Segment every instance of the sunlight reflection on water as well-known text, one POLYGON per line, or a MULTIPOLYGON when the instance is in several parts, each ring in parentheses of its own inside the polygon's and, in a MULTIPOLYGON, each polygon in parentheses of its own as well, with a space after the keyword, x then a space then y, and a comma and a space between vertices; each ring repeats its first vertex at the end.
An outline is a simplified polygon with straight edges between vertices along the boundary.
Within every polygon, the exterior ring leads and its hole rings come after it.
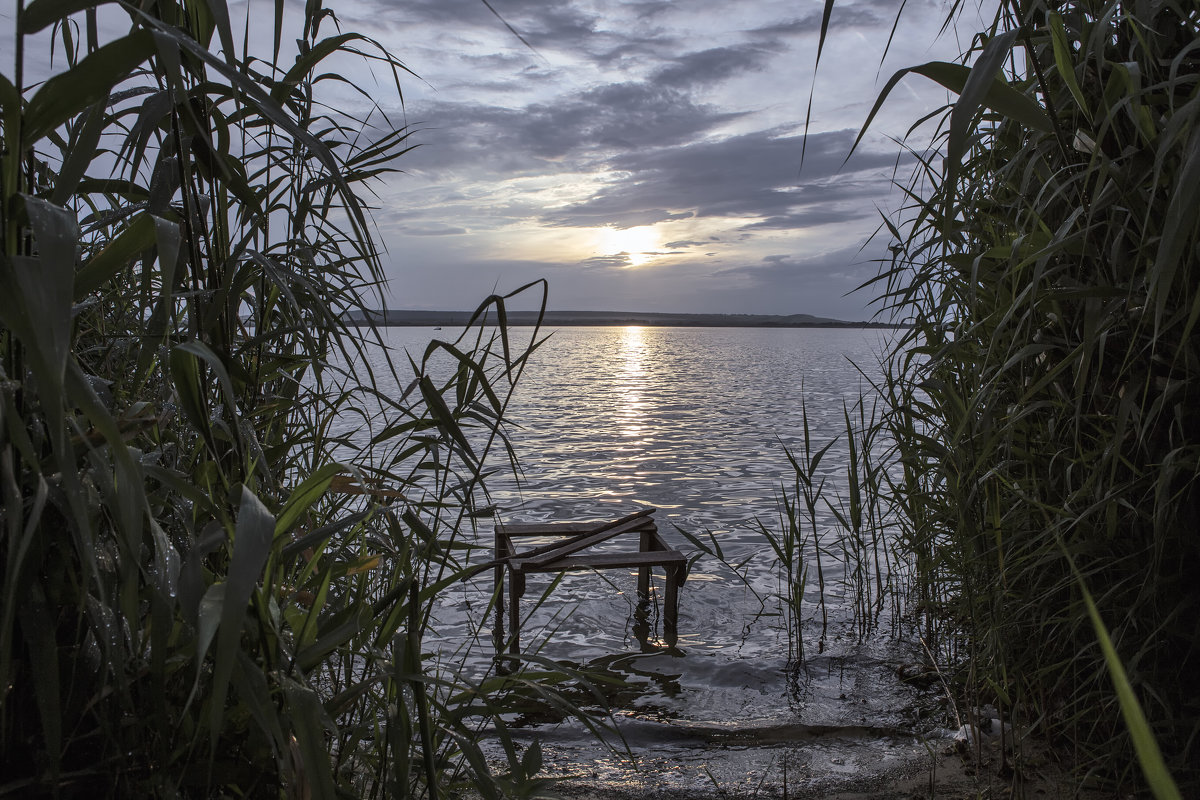
MULTIPOLYGON (((656 506, 659 527, 671 546, 691 550, 674 525, 701 536, 710 531, 717 536, 729 560, 737 562, 753 557, 748 573, 754 590, 765 596, 776 590, 775 574, 754 520, 777 528, 781 487, 793 481, 784 449, 802 446, 801 398, 807 405, 810 426, 818 446, 843 433, 844 402, 851 402, 865 384, 859 369, 871 376, 888 331, 851 329, 739 329, 626 327, 567 327, 553 332, 528 366, 510 409, 510 436, 523 471, 520 481, 502 472, 491 479, 489 490, 504 520, 526 522, 615 518, 640 506, 656 506)), ((681 612, 681 633, 691 621, 710 630, 707 638, 742 653, 778 651, 778 634, 757 618, 762 603, 729 602, 728 593, 745 592, 722 565, 703 558, 693 569, 681 612), (721 585, 724 595, 707 594, 700 585, 721 585)), ((433 334, 427 329, 395 328, 384 331, 391 345, 419 353, 433 334)), ((616 623, 610 632, 578 637, 588 652, 598 655, 628 647, 616 623)), ((542 611, 560 614, 593 578, 572 575, 542 611)), ((843 484, 847 457, 844 441, 830 449, 821 467, 831 486, 843 484)), ((568 619, 555 635, 558 643, 573 639, 568 619)), ((616 605, 605 611, 619 621, 627 611, 616 605)), ((490 528, 480 533, 489 547, 490 528)))
MULTIPOLYGON (((878 369, 877 357, 890 332, 852 329, 716 329, 625 327, 581 327, 556 330, 531 361, 511 406, 511 440, 523 471, 519 480, 502 472, 491 479, 489 490, 504 522, 613 519, 645 505, 657 508, 658 529, 669 545, 688 553, 695 551, 675 526, 704 540, 711 531, 730 562, 744 564, 748 586, 717 560, 705 557, 696 562, 680 595, 679 650, 669 654, 658 647, 660 601, 656 595, 649 642, 639 642, 635 625, 636 570, 569 574, 524 625, 522 638, 548 657, 605 669, 641 688, 624 712, 644 718, 739 723, 794 722, 898 724, 914 691, 896 680, 889 664, 906 656, 886 642, 859 643, 839 628, 852 615, 848 605, 831 608, 835 631, 824 654, 801 673, 787 674, 787 640, 773 595, 781 590, 777 570, 755 520, 778 530, 781 488, 794 480, 783 448, 800 448, 803 440, 802 399, 817 448, 840 436, 821 464, 831 489, 845 484, 844 403, 852 402, 878 369)), ((449 643, 463 640, 487 607, 492 582, 485 576, 447 592, 438 611, 437 633, 449 643)), ((419 353, 434 334, 430 329, 395 328, 384 331, 391 345, 419 353)), ((526 608, 551 584, 549 576, 530 576, 526 608)), ((816 580, 806 590, 808 625, 816 624, 816 580)), ((481 547, 491 549, 491 524, 484 524, 478 534, 481 547)), ((840 573, 830 560, 825 579, 834 584, 840 573)))

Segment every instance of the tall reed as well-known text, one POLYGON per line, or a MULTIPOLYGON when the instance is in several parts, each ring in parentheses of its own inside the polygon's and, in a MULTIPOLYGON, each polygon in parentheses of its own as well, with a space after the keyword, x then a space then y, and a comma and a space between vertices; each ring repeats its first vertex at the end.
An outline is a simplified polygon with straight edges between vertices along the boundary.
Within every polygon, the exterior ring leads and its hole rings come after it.
POLYGON ((911 202, 885 227, 894 255, 872 286, 893 318, 911 325, 888 359, 883 426, 896 444, 897 474, 881 487, 897 512, 898 540, 910 557, 927 633, 943 644, 966 642, 957 662, 961 693, 977 702, 995 702, 1009 716, 1071 746, 1079 770, 1128 787, 1140 781, 1123 712, 1136 699, 1153 739, 1186 796, 1200 791, 1200 702, 1188 676, 1200 674, 1199 541, 1194 532, 1200 517, 1200 359, 1195 331, 1200 311, 1200 17, 1193 3, 1170 0, 1031 0, 1001 3, 991 24, 973 38, 957 63, 934 62, 900 71, 884 86, 867 126, 897 82, 914 75, 936 80, 957 98, 931 119, 932 143, 914 150, 919 170, 906 188, 911 202), (1128 691, 1119 695, 1108 678, 1111 664, 1122 665, 1128 691))
POLYGON ((797 450, 783 450, 792 470, 791 485, 783 485, 777 531, 760 520, 757 525, 781 570, 781 590, 775 596, 784 617, 791 663, 799 667, 808 651, 804 636, 816 637, 817 653, 824 652, 833 625, 838 636, 864 637, 875 634, 884 620, 894 628, 902 622, 904 595, 911 579, 911 565, 894 547, 894 502, 890 489, 898 473, 895 447, 880 412, 878 386, 849 403, 843 403, 843 432, 823 443, 817 441, 810 425, 806 403, 801 407, 802 433, 797 450), (831 619, 830 607, 850 612, 831 619), (842 468, 827 463, 844 459, 842 468))
POLYGON ((407 387, 399 397, 385 397, 364 359, 375 332, 346 324, 384 280, 364 194, 409 147, 407 128, 392 126, 379 106, 360 119, 333 109, 328 90, 366 93, 343 74, 365 61, 399 94, 404 65, 371 38, 341 30, 332 10, 313 0, 293 30, 283 3, 255 23, 271 34, 259 50, 222 0, 112 4, 66 0, 20 2, 0 81, 0 253, 0 796, 440 796, 463 784, 488 797, 536 789, 537 758, 517 755, 499 715, 506 679, 486 676, 474 683, 426 656, 432 604, 460 576, 463 536, 486 506, 481 484, 490 452, 502 444, 506 403, 534 342, 513 342, 504 323, 506 297, 490 297, 458 343, 436 343, 402 370, 389 360, 383 367, 407 387), (495 775, 478 747, 478 729, 488 719, 507 749, 509 777, 495 775), (53 52, 55 74, 32 81, 24 61, 32 51, 53 52), (388 411, 386 426, 364 410, 377 402, 388 411), (361 419, 357 434, 333 422, 361 419))

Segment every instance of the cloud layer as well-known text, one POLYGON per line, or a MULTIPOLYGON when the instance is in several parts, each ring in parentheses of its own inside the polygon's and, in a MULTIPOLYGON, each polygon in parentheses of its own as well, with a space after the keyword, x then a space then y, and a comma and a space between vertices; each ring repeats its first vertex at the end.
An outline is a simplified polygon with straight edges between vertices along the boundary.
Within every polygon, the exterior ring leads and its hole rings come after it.
MULTIPOLYGON (((886 65, 879 63, 896 11, 886 0, 838 4, 817 84, 810 82, 823 3, 695 1, 685 5, 666 1, 491 0, 503 23, 479 0, 421 0, 394 5, 380 1, 354 4, 339 13, 348 27, 366 23, 428 82, 407 89, 404 106, 383 109, 413 127, 422 146, 405 158, 405 176, 382 190, 377 219, 388 245, 394 305, 465 309, 497 285, 548 276, 556 308, 795 313, 865 318, 870 296, 842 297, 872 275, 884 243, 865 243, 895 201, 890 182, 910 168, 899 147, 881 135, 869 135, 847 159, 886 65), (814 87, 812 123, 804 136, 809 87, 814 87)), ((941 101, 936 92, 905 90, 894 104, 899 129, 941 101)), ((888 59, 928 60, 932 27, 924 42, 900 28, 888 59)), ((917 2, 914 14, 932 20, 927 7, 917 2)))

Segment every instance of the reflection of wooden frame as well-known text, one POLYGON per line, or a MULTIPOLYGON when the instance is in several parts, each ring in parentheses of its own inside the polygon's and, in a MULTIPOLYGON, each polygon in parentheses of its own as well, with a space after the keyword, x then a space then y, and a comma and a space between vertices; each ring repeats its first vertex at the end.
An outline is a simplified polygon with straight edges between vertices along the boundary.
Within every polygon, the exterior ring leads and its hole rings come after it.
POLYGON ((655 509, 644 509, 612 522, 588 523, 498 524, 495 528, 495 552, 494 583, 497 601, 496 622, 494 637, 497 652, 503 652, 505 641, 505 570, 509 572, 507 612, 511 636, 508 640, 509 653, 520 653, 520 623, 519 602, 525 591, 526 576, 531 573, 552 573, 573 570, 592 570, 635 567, 639 569, 638 589, 639 599, 644 602, 649 600, 651 567, 661 566, 666 574, 663 619, 664 638, 669 647, 677 643, 678 591, 686 579, 686 558, 681 552, 668 548, 659 534, 651 516, 655 509), (639 550, 583 555, 580 551, 623 534, 639 533, 639 550), (558 537, 558 541, 520 552, 513 541, 522 537, 558 537))

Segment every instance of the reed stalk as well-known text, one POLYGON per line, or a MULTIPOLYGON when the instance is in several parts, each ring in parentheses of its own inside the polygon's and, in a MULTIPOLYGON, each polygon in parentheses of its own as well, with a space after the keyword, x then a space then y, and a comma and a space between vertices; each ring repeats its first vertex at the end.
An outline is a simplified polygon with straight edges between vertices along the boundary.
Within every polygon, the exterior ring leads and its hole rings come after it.
MULTIPOLYGON (((932 132, 928 145, 911 149, 918 167, 905 189, 910 202, 880 230, 892 240, 892 257, 871 285, 889 319, 910 325, 885 361, 881 431, 895 444, 893 465, 870 490, 883 493, 895 524, 891 535, 911 568, 911 589, 926 632, 968 703, 994 702, 1007 717, 1069 747, 1080 776, 1122 790, 1144 785, 1168 794, 1172 774, 1184 796, 1200 791, 1200 704, 1187 676, 1200 673, 1198 595, 1200 489, 1200 374, 1195 332, 1200 308, 1200 215, 1200 22, 1194 4, 1172 0, 1034 0, 1000 4, 990 25, 975 36, 956 63, 936 62, 902 69, 886 83, 863 132, 900 80, 927 77, 951 91, 956 99, 917 130, 932 132), (1148 740, 1156 742, 1162 761, 1142 775, 1133 769, 1148 740)), ((859 528, 852 503, 841 524, 856 548, 859 528)))
POLYGON ((537 759, 517 756, 501 724, 509 678, 465 678, 461 661, 431 660, 425 646, 437 597, 462 576, 473 520, 486 513, 485 464, 503 446, 506 405, 536 340, 514 342, 504 320, 509 295, 487 298, 458 342, 434 342, 405 366, 385 358, 378 332, 346 321, 373 301, 384 277, 365 196, 409 148, 409 129, 392 125, 378 105, 362 120, 334 110, 325 93, 336 85, 353 90, 351 63, 367 58, 399 97, 405 64, 369 37, 340 29, 332 10, 312 1, 294 26, 281 3, 254 24, 269 25, 271 46, 255 50, 222 0, 116 5, 65 0, 19 3, 12 40, 17 63, 0 71, 0 254, 0 796, 441 797, 466 786, 486 797, 536 789, 537 759), (482 756, 478 731, 490 719, 510 754, 506 778, 482 756), (51 48, 57 71, 36 84, 22 73, 22 52, 30 47, 51 48), (384 395, 381 375, 406 387, 398 397, 384 395))

